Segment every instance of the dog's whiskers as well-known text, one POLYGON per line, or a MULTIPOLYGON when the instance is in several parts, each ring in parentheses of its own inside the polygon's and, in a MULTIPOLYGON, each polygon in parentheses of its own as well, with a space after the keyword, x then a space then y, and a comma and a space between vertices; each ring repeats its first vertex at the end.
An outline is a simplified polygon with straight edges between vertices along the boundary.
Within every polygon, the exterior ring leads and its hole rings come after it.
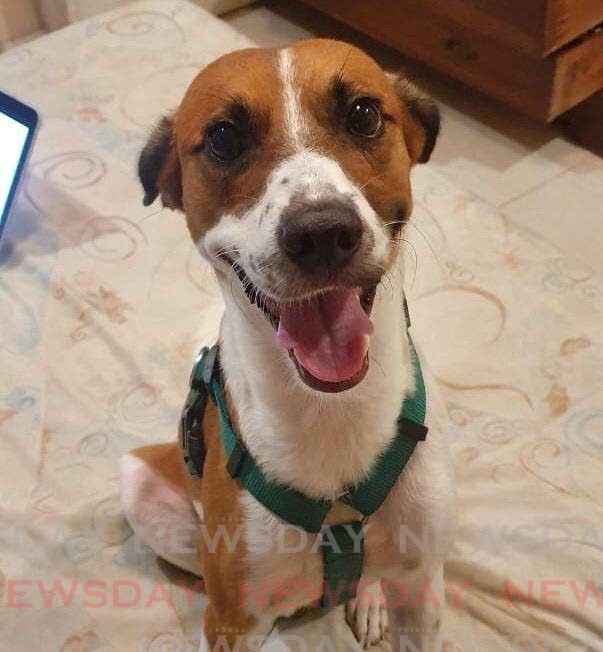
POLYGON ((382 227, 387 228, 394 225, 398 225, 406 220, 392 220, 392 221, 384 223, 382 227))
POLYGON ((382 276, 387 281, 389 285, 390 291, 391 296, 393 297, 394 293, 394 287, 393 282, 388 271, 385 271, 382 276))
POLYGON ((439 267, 441 272, 445 273, 444 266, 441 261, 432 244, 423 231, 414 221, 409 220, 408 223, 410 225, 419 233, 429 248, 435 260, 439 267))
POLYGON ((413 256, 413 261, 414 265, 412 281, 410 285, 411 289, 413 288, 416 281, 417 274, 418 268, 418 255, 415 247, 413 243, 403 238, 399 238, 398 242, 406 245, 412 250, 413 256))
POLYGON ((220 248, 210 255, 211 257, 216 260, 222 259, 226 256, 230 256, 235 254, 239 254, 238 248, 234 247, 225 247, 220 248))
POLYGON ((378 359, 371 355, 370 360, 372 364, 377 366, 381 372, 383 376, 387 375, 382 365, 378 359))
POLYGON ((254 196, 243 194, 236 193, 229 196, 232 198, 241 198, 248 199, 252 201, 259 202, 259 198, 254 196))
POLYGON ((252 321, 244 308, 240 304, 235 291, 233 287, 233 283, 235 282, 235 278, 231 276, 229 290, 230 288, 230 293, 240 311, 242 312, 245 318, 254 329, 256 326, 252 321))
POLYGON ((275 266, 276 262, 277 261, 269 261, 259 266, 258 266, 257 272, 262 272, 275 266))
POLYGON ((361 191, 364 189, 371 183, 377 179, 383 176, 384 176, 385 173, 379 173, 381 174, 377 174, 370 178, 363 184, 359 187, 359 191, 361 191))

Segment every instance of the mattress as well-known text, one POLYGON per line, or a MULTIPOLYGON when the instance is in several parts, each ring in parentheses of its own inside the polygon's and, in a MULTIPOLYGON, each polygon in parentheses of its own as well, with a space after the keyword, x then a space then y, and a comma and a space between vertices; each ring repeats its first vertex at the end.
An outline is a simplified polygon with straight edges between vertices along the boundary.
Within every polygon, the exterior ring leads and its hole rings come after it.
MULTIPOLYGON (((143 208, 134 161, 155 121, 177 103, 194 74, 217 55, 252 44, 214 16, 180 0, 144 0, 66 28, 0 56, 1 87, 40 110, 42 123, 23 189, 0 246, 0 641, 6 650, 88 651, 131 650, 146 652, 196 650, 205 597, 190 577, 160 561, 133 538, 118 501, 118 459, 133 447, 174 439, 192 361, 201 345, 214 342, 223 305, 213 277, 192 246, 181 215, 154 206, 143 208)), ((412 173, 416 206, 404 249, 414 335, 431 384, 430 401, 450 442, 458 489, 459 513, 449 539, 446 572, 448 594, 442 628, 443 650, 600 650, 603 630, 603 507, 603 288, 601 278, 547 241, 545 227, 520 228, 495 209, 449 181, 430 165, 412 173)), ((266 649, 355 649, 340 609, 280 623, 266 649)))

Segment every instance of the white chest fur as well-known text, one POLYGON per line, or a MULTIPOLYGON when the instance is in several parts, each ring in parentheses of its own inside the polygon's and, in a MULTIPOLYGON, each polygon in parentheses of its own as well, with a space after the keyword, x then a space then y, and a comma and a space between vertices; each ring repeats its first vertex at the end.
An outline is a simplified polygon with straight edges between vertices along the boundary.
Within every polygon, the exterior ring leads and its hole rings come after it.
POLYGON ((376 333, 371 337, 369 370, 365 379, 357 386, 341 394, 325 395, 309 389, 299 379, 286 351, 276 343, 274 331, 257 309, 241 311, 240 307, 247 299, 232 292, 230 287, 225 291, 226 315, 222 328, 222 358, 227 384, 239 419, 240 436, 268 476, 313 497, 335 498, 351 485, 355 484, 367 473, 376 457, 394 435, 396 419, 404 396, 414 388, 408 340, 405 333, 400 274, 393 270, 391 286, 382 283, 375 299, 372 315, 376 333))
MULTIPOLYGON (((233 403, 236 407, 241 437, 269 477, 311 496, 335 499, 347 488, 362 479, 395 432, 395 425, 404 396, 414 389, 408 340, 405 334, 401 275, 394 271, 391 286, 381 286, 372 313, 375 329, 370 348, 370 367, 366 379, 356 387, 340 395, 319 395, 301 384, 284 350, 279 349, 270 326, 257 310, 240 311, 244 298, 225 291, 226 315, 222 328, 222 361, 233 403)), ((396 485, 380 508, 366 523, 363 579, 403 578, 428 562, 419 549, 408 550, 400 538, 410 528, 420 536, 425 524, 443 522, 447 515, 452 494, 445 448, 438 433, 431 432, 427 441, 419 445, 396 485)), ((290 613, 320 597, 322 589, 322 555, 315 536, 285 527, 247 492, 242 493, 246 545, 248 550, 247 576, 251 590, 251 602, 256 601, 260 612, 271 601, 283 599, 283 581, 287 580, 286 597, 292 608, 279 609, 280 613, 290 613)), ((335 522, 350 520, 348 515, 335 517, 335 522)))

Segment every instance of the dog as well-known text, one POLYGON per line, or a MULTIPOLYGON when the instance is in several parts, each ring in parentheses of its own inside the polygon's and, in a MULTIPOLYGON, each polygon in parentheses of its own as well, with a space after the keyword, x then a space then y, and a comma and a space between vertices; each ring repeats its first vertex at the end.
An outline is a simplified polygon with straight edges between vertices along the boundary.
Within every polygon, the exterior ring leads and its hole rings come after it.
POLYGON ((227 54, 207 66, 194 79, 175 113, 160 120, 141 154, 138 167, 146 206, 159 197, 165 206, 184 213, 193 242, 214 270, 226 304, 219 337, 219 358, 202 371, 210 376, 217 367, 224 390, 223 411, 208 395, 190 433, 197 446, 199 473, 191 472, 184 460, 182 441, 136 449, 121 461, 121 489, 123 508, 135 532, 167 560, 202 577, 208 598, 200 649, 254 649, 270 632, 276 619, 322 601, 328 562, 321 554, 319 532, 292 527, 278 515, 281 501, 294 495, 313 505, 327 505, 325 527, 360 522, 363 546, 356 585, 345 606, 347 621, 364 648, 379 642, 389 629, 393 649, 435 650, 443 593, 443 556, 413 540, 402 545, 404 523, 419 537, 426 524, 436 526, 451 517, 454 495, 448 454, 442 435, 435 430, 421 440, 375 512, 365 517, 341 498, 368 477, 396 435, 401 405, 418 390, 413 350, 405 324, 401 238, 412 211, 410 172, 414 165, 429 161, 441 123, 435 102, 403 76, 384 72, 372 58, 353 46, 331 39, 301 41, 281 49, 248 49, 227 54), (224 446, 222 417, 231 421, 237 449, 249 457, 264 482, 280 487, 272 510, 242 483, 224 446), (187 527, 197 553, 167 545, 167 530, 151 527, 158 523, 187 527), (433 599, 400 601, 401 586, 408 596, 429 593, 433 599))

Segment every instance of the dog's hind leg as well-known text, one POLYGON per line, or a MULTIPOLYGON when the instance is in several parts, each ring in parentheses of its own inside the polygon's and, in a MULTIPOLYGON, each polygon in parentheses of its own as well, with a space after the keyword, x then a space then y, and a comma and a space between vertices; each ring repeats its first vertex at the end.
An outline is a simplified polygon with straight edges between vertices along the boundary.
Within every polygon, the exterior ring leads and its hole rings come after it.
POLYGON ((187 494, 185 472, 177 443, 169 443, 136 449, 123 457, 121 461, 121 502, 127 518, 138 539, 150 547, 161 557, 180 568, 201 576, 197 547, 200 518, 187 494))

